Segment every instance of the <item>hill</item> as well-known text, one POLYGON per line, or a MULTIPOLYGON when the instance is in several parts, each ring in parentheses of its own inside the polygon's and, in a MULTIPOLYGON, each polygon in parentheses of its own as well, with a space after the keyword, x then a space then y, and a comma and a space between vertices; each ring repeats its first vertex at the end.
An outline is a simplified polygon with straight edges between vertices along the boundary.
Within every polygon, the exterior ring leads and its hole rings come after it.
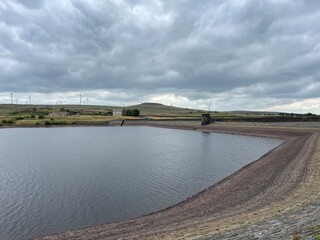
POLYGON ((135 109, 133 108, 140 110, 141 115, 152 116, 199 116, 206 111, 201 110, 185 108, 170 106, 158 103, 142 103, 142 104, 125 107, 125 109, 129 108, 131 109, 135 109))
MULTIPOLYGON (((129 120, 187 120, 201 121, 201 115, 208 112, 201 110, 171 106, 158 103, 144 103, 125 107, 113 106, 89 105, 44 105, 0 104, 0 126, 7 127, 13 126, 58 125, 105 125, 116 124, 116 122, 124 119, 129 120), (113 109, 137 109, 141 112, 139 117, 125 116, 113 116, 113 109)), ((302 115, 272 112, 246 111, 239 111, 223 112, 211 111, 210 114, 213 121, 217 122, 221 121, 226 122, 288 122, 311 121, 320 121, 320 117, 312 114, 306 114, 302 115)))

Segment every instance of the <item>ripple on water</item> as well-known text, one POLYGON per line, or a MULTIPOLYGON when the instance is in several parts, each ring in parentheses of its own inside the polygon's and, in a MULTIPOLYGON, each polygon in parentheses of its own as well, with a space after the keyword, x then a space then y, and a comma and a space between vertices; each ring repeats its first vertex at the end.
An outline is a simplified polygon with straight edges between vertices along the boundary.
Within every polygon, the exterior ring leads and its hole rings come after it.
POLYGON ((204 134, 199 132, 145 127, 130 127, 116 128, 96 127, 94 128, 60 128, 38 129, 2 129, 0 137, 0 239, 24 239, 29 237, 43 235, 132 218, 165 208, 177 203, 215 183, 280 144, 281 140, 219 134, 204 134))

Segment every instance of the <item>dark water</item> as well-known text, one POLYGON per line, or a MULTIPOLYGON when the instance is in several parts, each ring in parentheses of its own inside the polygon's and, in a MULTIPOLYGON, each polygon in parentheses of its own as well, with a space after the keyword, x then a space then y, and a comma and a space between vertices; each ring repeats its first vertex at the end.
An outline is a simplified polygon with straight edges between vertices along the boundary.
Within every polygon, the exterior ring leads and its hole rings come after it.
POLYGON ((0 129, 0 239, 22 239, 127 219, 149 213, 177 203, 213 184, 250 162, 258 158, 271 149, 280 144, 282 140, 221 134, 212 134, 190 131, 142 127, 90 127, 86 128, 0 129))

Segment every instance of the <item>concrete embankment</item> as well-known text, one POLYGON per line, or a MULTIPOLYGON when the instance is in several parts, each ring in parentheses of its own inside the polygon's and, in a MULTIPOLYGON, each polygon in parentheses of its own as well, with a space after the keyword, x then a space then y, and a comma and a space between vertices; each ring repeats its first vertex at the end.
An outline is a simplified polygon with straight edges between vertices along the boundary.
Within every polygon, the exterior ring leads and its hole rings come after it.
MULTIPOLYGON (((225 179, 181 203, 167 209, 135 219, 48 236, 38 239, 175 239, 198 238, 208 239, 225 238, 241 239, 241 232, 238 232, 240 238, 232 234, 238 231, 248 229, 248 226, 253 226, 255 222, 259 222, 261 226, 271 220, 293 212, 302 207, 312 203, 317 199, 319 192, 319 158, 320 146, 318 130, 269 127, 260 127, 213 125, 200 128, 189 124, 138 123, 143 125, 189 129, 194 129, 202 131, 260 136, 281 138, 286 140, 283 144, 272 150, 256 161, 244 167, 225 179)), ((288 235, 286 239, 291 239, 288 235)), ((134 125, 137 123, 128 123, 134 125)))

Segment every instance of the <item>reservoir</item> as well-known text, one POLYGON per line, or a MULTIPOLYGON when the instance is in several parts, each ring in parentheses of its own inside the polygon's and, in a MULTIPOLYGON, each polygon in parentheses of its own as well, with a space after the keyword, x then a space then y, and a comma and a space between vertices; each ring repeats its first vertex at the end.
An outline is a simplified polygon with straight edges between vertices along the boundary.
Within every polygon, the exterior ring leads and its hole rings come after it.
POLYGON ((243 136, 159 128, 145 127, 66 127, 57 128, 0 129, 0 239, 24 239, 118 221, 130 219, 166 208, 178 203, 221 180, 247 164, 259 158, 273 148, 281 144, 284 140, 243 136))

